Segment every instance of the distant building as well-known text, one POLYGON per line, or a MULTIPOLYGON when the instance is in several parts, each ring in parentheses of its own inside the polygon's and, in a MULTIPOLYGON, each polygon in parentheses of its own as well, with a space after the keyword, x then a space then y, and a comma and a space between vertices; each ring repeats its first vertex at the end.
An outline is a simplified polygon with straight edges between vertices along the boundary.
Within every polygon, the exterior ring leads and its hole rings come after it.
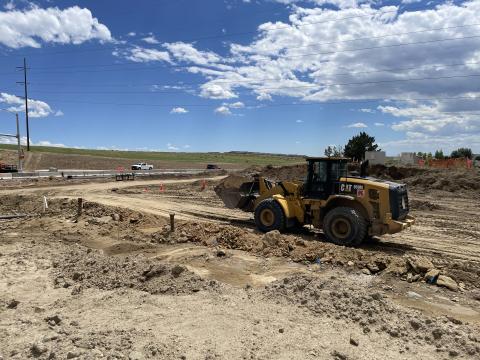
POLYGON ((402 152, 400 155, 400 163, 406 165, 417 165, 420 158, 413 152, 402 152))
POLYGON ((375 164, 385 165, 386 155, 385 151, 366 151, 365 154, 365 160, 368 160, 370 165, 377 165, 375 164))

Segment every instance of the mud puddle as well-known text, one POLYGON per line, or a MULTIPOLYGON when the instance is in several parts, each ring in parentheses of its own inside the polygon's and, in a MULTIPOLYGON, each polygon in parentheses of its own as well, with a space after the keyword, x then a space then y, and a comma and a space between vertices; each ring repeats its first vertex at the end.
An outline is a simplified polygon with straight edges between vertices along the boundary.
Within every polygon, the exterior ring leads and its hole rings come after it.
POLYGON ((258 287, 296 273, 309 272, 306 267, 296 263, 290 262, 283 258, 266 258, 252 255, 239 250, 217 250, 207 247, 189 244, 157 245, 143 244, 128 242, 118 242, 111 241, 95 242, 90 241, 83 244, 101 251, 105 254, 111 256, 125 256, 142 254, 148 258, 157 259, 169 263, 182 265, 203 278, 217 281, 237 287, 253 286, 258 287))
POLYGON ((433 316, 447 316, 465 322, 473 324, 480 324, 480 314, 479 310, 469 305, 460 304, 455 302, 450 299, 436 295, 428 295, 411 292, 408 295, 395 297, 392 299, 400 305, 418 310, 426 314, 433 316))

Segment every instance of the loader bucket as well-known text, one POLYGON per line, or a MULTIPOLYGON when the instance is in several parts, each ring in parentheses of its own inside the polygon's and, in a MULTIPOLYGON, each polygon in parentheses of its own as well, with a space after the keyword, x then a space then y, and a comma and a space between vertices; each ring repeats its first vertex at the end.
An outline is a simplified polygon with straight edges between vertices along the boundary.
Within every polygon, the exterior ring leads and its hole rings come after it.
POLYGON ((237 208, 247 212, 253 211, 255 198, 258 194, 258 181, 252 181, 247 178, 235 175, 230 175, 214 188, 215 193, 219 196, 227 208, 233 209, 237 208))

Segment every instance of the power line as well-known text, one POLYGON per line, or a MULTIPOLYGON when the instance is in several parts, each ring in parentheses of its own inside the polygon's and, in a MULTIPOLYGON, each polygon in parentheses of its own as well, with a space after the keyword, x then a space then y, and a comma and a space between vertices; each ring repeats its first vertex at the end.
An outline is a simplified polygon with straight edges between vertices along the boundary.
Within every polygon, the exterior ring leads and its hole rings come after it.
MULTIPOLYGON (((336 41, 332 42, 314 43, 309 45, 299 46, 289 46, 286 50, 302 48, 307 48, 315 46, 329 45, 341 43, 358 41, 363 40, 368 40, 377 39, 395 36, 401 36, 405 35, 421 33, 438 31, 449 30, 459 28, 472 27, 476 26, 480 26, 480 22, 475 24, 469 24, 456 26, 437 28, 406 32, 369 37, 364 37, 347 40, 336 41)), ((34 69, 61 69, 93 67, 108 67, 132 65, 141 65, 144 63, 132 63, 120 64, 117 63, 113 64, 106 64, 84 65, 57 66, 37 67, 34 69)))
MULTIPOLYGON (((475 35, 473 36, 461 37, 431 40, 425 41, 405 43, 384 45, 380 46, 367 47, 355 49, 347 49, 335 51, 313 53, 290 56, 276 56, 276 59, 271 59, 267 56, 258 55, 264 57, 270 60, 278 60, 318 55, 330 55, 338 53, 372 50, 383 48, 388 48, 404 46, 424 44, 470 39, 476 38, 480 38, 480 35, 475 35)), ((91 73, 113 71, 127 71, 136 70, 134 71, 152 69, 152 67, 148 68, 138 69, 131 69, 89 70, 63 71, 45 71, 35 72, 35 74, 59 74, 82 73, 91 73)), ((203 66, 201 65, 164 65, 157 68, 189 68, 203 66)), ((220 65, 226 65, 224 64, 214 64, 209 67, 214 67, 220 65)), ((109 66, 118 66, 111 63, 109 66)))
MULTIPOLYGON (((313 84, 294 86, 270 87, 253 88, 257 91, 274 90, 295 89, 308 88, 312 88, 313 91, 316 88, 323 88, 335 86, 344 86, 367 85, 386 83, 432 80, 438 80, 460 78, 479 77, 480 74, 469 74, 467 75, 457 75, 449 76, 431 77, 385 80, 361 82, 351 82, 328 84, 313 84)), ((57 92, 53 91, 41 91, 42 93, 49 94, 153 94, 172 94, 183 93, 186 91, 140 91, 136 92, 126 91, 122 92, 102 91, 90 91, 86 92, 78 91, 63 91, 57 92)))
MULTIPOLYGON (((245 107, 250 108, 264 108, 284 106, 318 106, 329 105, 352 104, 374 103, 383 102, 402 102, 421 101, 425 102, 429 101, 446 100, 467 100, 476 101, 480 99, 480 97, 462 96, 457 97, 413 98, 395 99, 397 98, 388 98, 371 100, 359 100, 312 102, 308 103, 303 102, 301 103, 287 103, 265 104, 257 105, 259 104, 245 104, 245 107)), ((172 104, 133 103, 106 102, 66 100, 50 99, 47 98, 46 101, 65 103, 85 104, 96 105, 132 106, 159 107, 206 107, 211 108, 213 104, 184 104, 180 103, 172 104)), ((477 112, 477 110, 470 111, 445 111, 445 113, 459 112, 460 113, 468 113, 477 112)))
MULTIPOLYGON (((413 45, 434 43, 438 42, 451 41, 462 40, 466 39, 479 38, 480 35, 472 35, 474 36, 461 37, 440 39, 424 41, 416 42, 405 43, 384 45, 354 49, 347 49, 328 52, 313 53, 307 54, 303 54, 291 56, 278 56, 277 59, 291 58, 295 58, 307 56, 320 55, 326 55, 347 52, 351 52, 376 49, 403 46, 413 45)), ((264 56, 267 57, 269 56, 264 56)))
MULTIPOLYGON (((45 82, 37 83, 29 83, 33 85, 62 86, 71 85, 83 87, 97 86, 106 87, 129 87, 152 86, 174 87, 204 84, 207 81, 203 80, 204 81, 190 82, 179 82, 172 84, 147 83, 139 84, 126 83, 104 84, 87 84, 57 83, 43 83, 45 82)), ((423 69, 427 66, 430 66, 434 70, 450 67, 466 66, 480 64, 480 60, 479 62, 470 62, 451 64, 428 64, 421 66, 398 68, 394 68, 366 71, 356 71, 344 73, 332 73, 327 75, 334 76, 345 76, 361 74, 367 74, 387 72, 396 72, 408 70, 414 70, 423 69)), ((249 83, 254 84, 259 82, 272 81, 293 80, 297 79, 267 78, 259 78, 261 79, 243 80, 212 80, 217 84, 226 84, 249 83)), ((347 67, 339 67, 339 69, 345 68, 347 67)))
POLYGON ((288 47, 288 49, 293 49, 309 47, 317 46, 322 45, 328 45, 335 44, 365 40, 379 39, 389 37, 396 36, 400 36, 414 34, 429 32, 448 30, 459 28, 472 27, 476 26, 480 26, 480 23, 470 24, 455 26, 439 28, 427 29, 406 32, 400 33, 389 34, 377 36, 367 37, 356 38, 347 40, 319 43, 314 43, 310 45, 300 46, 288 47))

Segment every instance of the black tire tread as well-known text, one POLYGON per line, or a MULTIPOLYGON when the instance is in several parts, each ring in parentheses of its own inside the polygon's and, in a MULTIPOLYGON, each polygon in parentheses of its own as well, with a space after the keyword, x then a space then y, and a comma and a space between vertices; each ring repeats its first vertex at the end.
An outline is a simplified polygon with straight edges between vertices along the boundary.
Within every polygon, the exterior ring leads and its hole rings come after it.
POLYGON ((323 224, 324 235, 325 234, 329 241, 338 245, 351 246, 357 246, 361 244, 365 238, 367 234, 367 223, 361 213, 355 209, 351 207, 337 207, 329 211, 325 216, 323 224), (329 227, 330 222, 337 216, 341 216, 349 220, 353 229, 353 233, 351 238, 345 240, 337 239, 330 230, 329 227))
POLYGON ((255 222, 258 229, 263 232, 266 232, 274 230, 278 230, 281 232, 285 230, 286 224, 286 218, 282 208, 278 202, 274 199, 269 198, 262 201, 259 204, 255 209, 254 216, 255 222), (272 210, 275 215, 275 221, 273 225, 269 227, 264 226, 259 219, 261 211, 266 208, 272 210))

